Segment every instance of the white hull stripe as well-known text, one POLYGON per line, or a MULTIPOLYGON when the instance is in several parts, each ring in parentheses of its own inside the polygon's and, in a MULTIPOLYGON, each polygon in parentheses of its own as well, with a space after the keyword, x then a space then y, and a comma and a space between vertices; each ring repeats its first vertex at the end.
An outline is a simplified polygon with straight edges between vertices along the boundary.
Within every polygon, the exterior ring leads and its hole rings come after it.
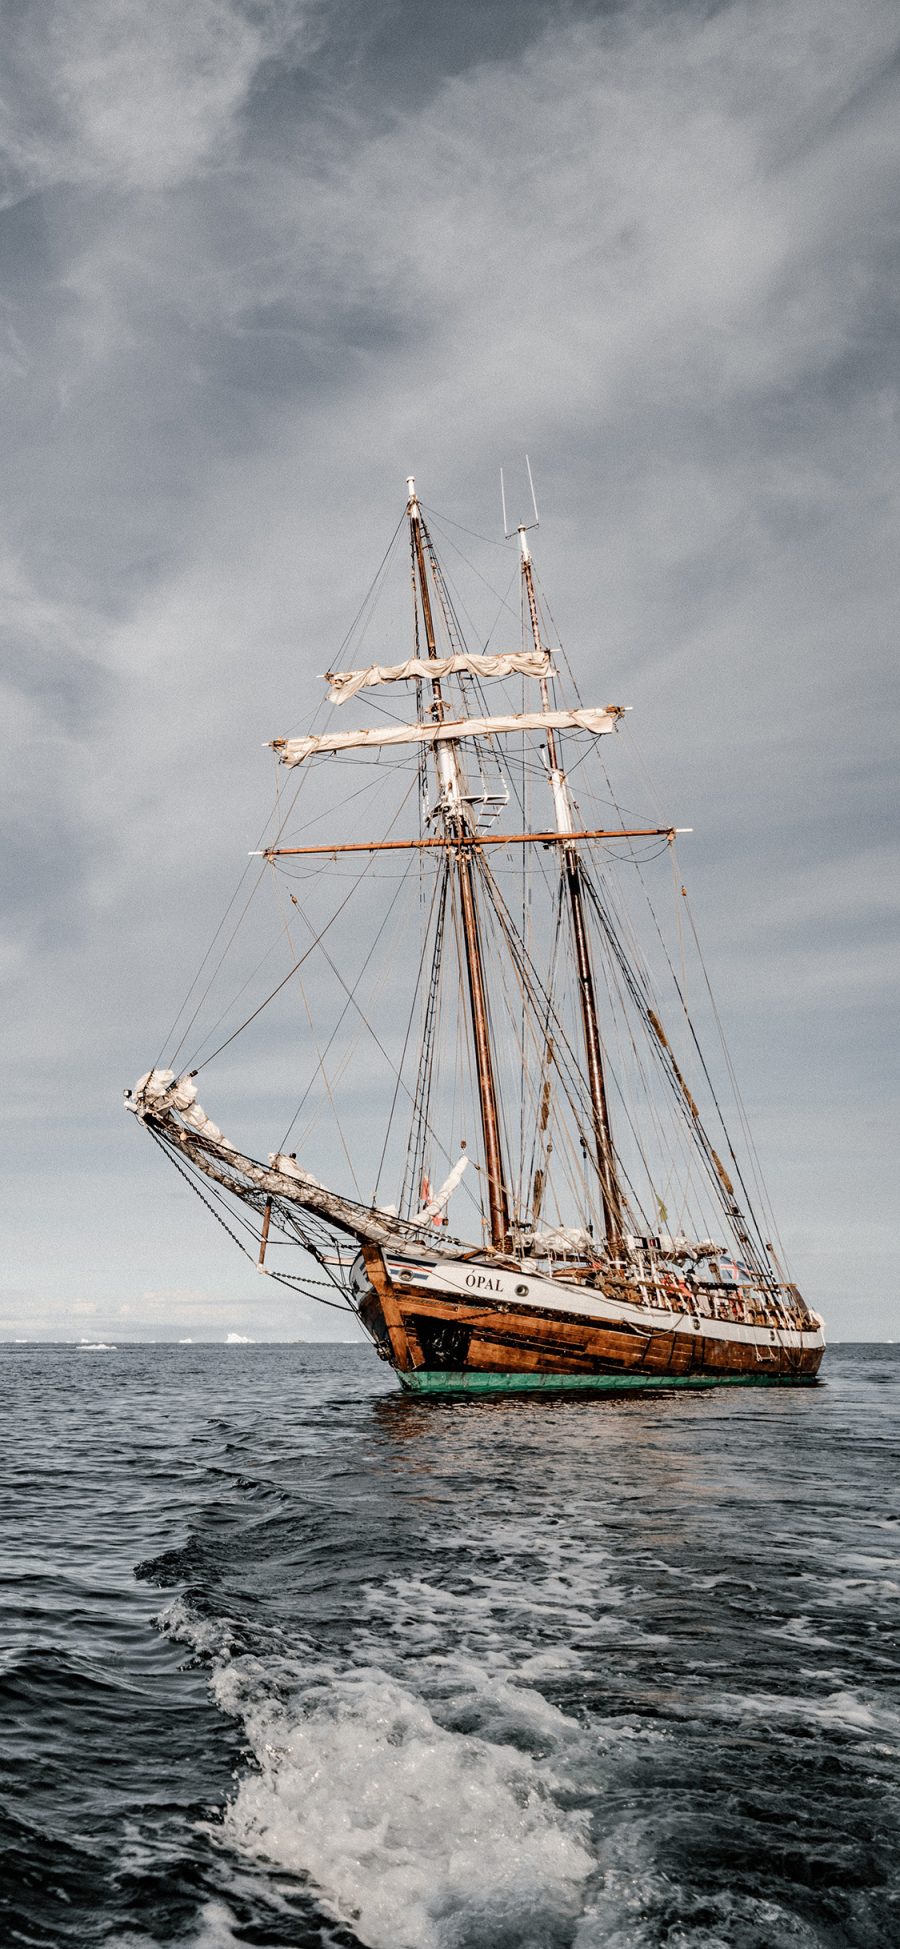
POLYGON ((822 1330, 806 1331, 785 1327, 760 1327, 733 1320, 718 1319, 699 1313, 683 1312, 652 1306, 640 1307, 608 1297, 603 1293, 524 1272, 512 1272, 476 1262, 424 1264, 385 1254, 385 1263, 390 1276, 399 1288, 413 1284, 435 1293, 445 1293, 473 1302, 500 1302, 526 1312, 530 1308, 571 1314, 596 1323, 630 1324, 646 1332, 680 1332, 693 1337, 699 1328, 705 1338, 760 1347, 815 1349, 825 1347, 822 1330))

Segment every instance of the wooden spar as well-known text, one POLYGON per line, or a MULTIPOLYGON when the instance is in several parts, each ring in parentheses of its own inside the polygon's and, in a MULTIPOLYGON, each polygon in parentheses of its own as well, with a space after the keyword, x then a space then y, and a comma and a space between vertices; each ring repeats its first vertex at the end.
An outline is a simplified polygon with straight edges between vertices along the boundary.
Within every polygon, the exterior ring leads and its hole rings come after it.
MULTIPOLYGON (((569 903, 598 1173, 607 1244, 611 1257, 619 1257, 624 1249, 624 1229, 621 1192, 618 1180, 606 1093, 594 979, 582 898, 581 865, 573 830, 567 784, 558 754, 554 729, 547 727, 547 757, 558 828, 557 838, 563 843, 564 880, 569 903)), ((519 527, 523 577, 535 650, 543 651, 531 560, 524 527, 519 527)), ((545 675, 540 678, 543 709, 549 708, 549 692, 545 675)))
MULTIPOLYGON (((461 914, 485 1156, 491 1237, 494 1249, 507 1249, 510 1230, 508 1204, 502 1155, 497 1097, 494 1075, 473 875, 472 849, 460 843, 466 836, 459 780, 459 762, 455 746, 444 744, 436 752, 446 838, 455 844, 461 914)), ((423 523, 414 486, 410 481, 408 508, 429 659, 437 660, 437 648, 423 542, 423 523)), ((444 705, 440 681, 432 678, 433 714, 439 723, 443 719, 444 705)))
POLYGON ((272 1203, 271 1197, 266 1199, 261 1230, 260 1246, 257 1264, 259 1271, 264 1270, 265 1255, 271 1221, 272 1203))
POLYGON ((321 844, 308 846, 267 848, 257 855, 269 859, 304 855, 372 852, 383 850, 425 849, 464 846, 474 847, 532 843, 545 845, 567 843, 571 840, 583 840, 661 837, 672 840, 677 832, 688 830, 673 828, 620 828, 616 829, 582 829, 564 835, 557 830, 506 834, 484 834, 462 832, 453 837, 448 836, 403 840, 321 844))

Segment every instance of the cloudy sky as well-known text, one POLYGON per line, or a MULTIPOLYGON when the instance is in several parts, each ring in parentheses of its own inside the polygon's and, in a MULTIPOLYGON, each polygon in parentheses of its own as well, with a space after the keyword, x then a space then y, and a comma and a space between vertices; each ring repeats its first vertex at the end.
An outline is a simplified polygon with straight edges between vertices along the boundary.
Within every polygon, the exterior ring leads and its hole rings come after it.
POLYGON ((764 1162, 799 1281, 840 1338, 897 1336, 897 853, 893 806, 898 545, 898 15, 894 0, 687 0, 602 6, 541 0, 152 0, 10 0, 3 29, 0 365, 3 393, 2 661, 7 769, 3 877, 5 1241, 2 1337, 333 1337, 336 1317, 283 1298, 246 1266, 120 1109, 121 1091, 152 1059, 268 809, 272 773, 261 740, 298 727, 401 512, 409 470, 429 503, 483 534, 497 532, 497 469, 529 451, 541 487, 541 574, 584 691, 627 701, 666 815, 696 829, 685 864, 764 1162))

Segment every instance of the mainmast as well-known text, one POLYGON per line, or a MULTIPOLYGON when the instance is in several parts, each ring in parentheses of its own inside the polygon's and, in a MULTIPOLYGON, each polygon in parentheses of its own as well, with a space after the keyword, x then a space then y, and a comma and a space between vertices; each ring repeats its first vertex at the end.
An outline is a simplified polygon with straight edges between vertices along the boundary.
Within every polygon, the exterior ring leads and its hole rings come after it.
MULTIPOLYGON (((570 913, 585 1049, 597 1164, 607 1244, 611 1256, 619 1257, 623 1250, 623 1211, 608 1111, 591 954, 584 913, 580 856, 573 838, 561 847, 563 877, 570 913)), ((549 726, 546 733, 547 763, 558 833, 565 839, 574 832, 574 826, 566 776, 561 765, 555 731, 549 726)), ((518 526, 523 579, 528 605, 531 629, 536 652, 544 652, 534 585, 532 564, 525 525, 518 526)), ((539 677, 543 710, 551 708, 546 675, 539 677)))
MULTIPOLYGON (((508 1250, 510 1242, 509 1209, 503 1165, 496 1085, 494 1075, 481 947, 475 897, 473 848, 466 844, 468 822, 462 770, 457 745, 449 736, 435 745, 435 758, 440 790, 440 809, 447 839, 458 842, 455 853, 483 1135, 492 1246, 508 1250)), ((408 485, 408 513, 429 660, 437 660, 438 654, 425 558, 426 531, 416 495, 414 478, 410 477, 408 485)), ((445 710, 440 679, 431 678, 433 719, 439 723, 444 720, 445 710)))

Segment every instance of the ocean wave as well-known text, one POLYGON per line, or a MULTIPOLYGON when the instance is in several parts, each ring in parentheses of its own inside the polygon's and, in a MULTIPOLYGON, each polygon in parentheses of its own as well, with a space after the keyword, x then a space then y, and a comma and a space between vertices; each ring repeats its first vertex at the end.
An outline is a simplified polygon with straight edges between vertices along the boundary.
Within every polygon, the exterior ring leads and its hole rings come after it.
MULTIPOLYGON (((552 1765, 507 1742, 446 1727, 415 1687, 377 1665, 346 1667, 269 1644, 264 1654, 238 1649, 234 1628, 194 1615, 184 1599, 176 1599, 162 1616, 163 1628, 209 1659, 212 1690, 222 1710, 240 1720, 253 1758, 223 1814, 221 1835, 240 1854, 312 1879, 328 1912, 349 1925, 367 1949, 453 1949, 473 1939, 521 1945, 570 1940, 585 1882, 595 1868, 583 1813, 564 1810, 553 1795, 563 1785, 552 1765)), ((510 1711, 536 1717, 544 1732, 566 1720, 538 1694, 500 1679, 494 1715, 499 1726, 510 1711)), ((444 1660, 445 1675, 483 1711, 490 1680, 444 1660)))

